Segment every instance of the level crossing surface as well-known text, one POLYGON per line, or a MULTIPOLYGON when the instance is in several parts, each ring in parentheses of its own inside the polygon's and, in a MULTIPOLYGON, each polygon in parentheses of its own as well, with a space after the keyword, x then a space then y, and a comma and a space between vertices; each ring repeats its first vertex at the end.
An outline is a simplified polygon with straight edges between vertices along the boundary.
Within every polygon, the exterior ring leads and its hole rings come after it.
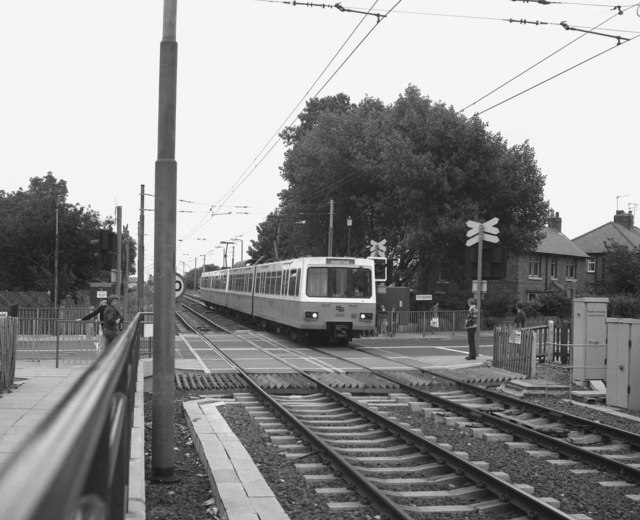
POLYGON ((292 366, 309 372, 328 371, 340 372, 350 370, 401 370, 439 368, 454 366, 475 366, 491 360, 492 352, 492 336, 485 332, 480 341, 480 357, 473 361, 466 360, 468 349, 465 336, 431 335, 424 337, 393 337, 362 338, 352 341, 349 347, 333 346, 303 346, 267 333, 252 334, 248 332, 235 335, 207 333, 205 337, 215 345, 215 350, 197 334, 180 334, 176 340, 176 368, 214 372, 225 372, 233 369, 221 353, 229 357, 248 373, 292 372, 292 366))

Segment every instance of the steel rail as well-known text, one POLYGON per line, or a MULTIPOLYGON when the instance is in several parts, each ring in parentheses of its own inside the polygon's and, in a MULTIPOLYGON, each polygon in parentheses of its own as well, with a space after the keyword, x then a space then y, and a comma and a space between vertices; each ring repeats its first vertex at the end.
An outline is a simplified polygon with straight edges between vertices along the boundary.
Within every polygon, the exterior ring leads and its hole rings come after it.
MULTIPOLYGON (((486 488, 496 496, 506 500, 515 507, 540 520, 571 520, 571 516, 528 493, 461 458, 405 427, 370 409, 366 406, 323 383, 299 368, 289 365, 296 371, 314 383, 324 393, 351 409, 397 434, 405 441, 421 451, 426 452, 436 460, 442 461, 457 472, 486 488)), ((383 513, 395 518, 408 520, 412 518, 403 508, 392 501, 333 448, 316 434, 280 403, 253 381, 249 375, 228 356, 217 348, 218 353, 234 364, 241 375, 254 390, 303 435, 315 448, 325 452, 332 461, 348 480, 383 513)), ((282 361, 281 359, 242 336, 231 333, 268 355, 282 361)), ((204 335, 196 331, 204 339, 214 346, 204 335)), ((206 317, 200 316, 209 321, 206 317)))
MULTIPOLYGON (((367 478, 362 475, 343 457, 332 447, 317 435, 272 396, 261 388, 232 358, 219 349, 203 334, 193 328, 192 330, 215 348, 216 352, 234 366, 238 373, 247 383, 250 387, 272 410, 276 410, 288 422, 303 435, 305 439, 317 449, 325 453, 338 470, 342 472, 346 479, 352 483, 361 493, 365 497, 383 513, 395 519, 404 520, 414 520, 411 516, 399 507, 370 482, 367 478)), ((251 344, 256 348, 265 351, 246 339, 234 333, 229 333, 251 344)), ((299 373, 318 383, 314 379, 298 369, 299 373)))
MULTIPOLYGON (((580 460, 594 466, 625 477, 635 483, 640 482, 640 469, 565 441, 483 411, 470 408, 462 404, 409 385, 383 372, 368 369, 372 373, 397 385, 409 394, 424 400, 435 403, 441 408, 455 412, 467 418, 490 424, 503 431, 528 440, 566 456, 580 460)), ((640 449, 640 436, 632 433, 530 402, 524 401, 464 382, 455 378, 427 370, 421 368, 422 372, 454 383, 464 390, 479 396, 525 410, 534 412, 542 416, 551 417, 570 426, 593 431, 628 443, 640 449)), ((366 367, 349 359, 348 361, 361 367, 366 367)))

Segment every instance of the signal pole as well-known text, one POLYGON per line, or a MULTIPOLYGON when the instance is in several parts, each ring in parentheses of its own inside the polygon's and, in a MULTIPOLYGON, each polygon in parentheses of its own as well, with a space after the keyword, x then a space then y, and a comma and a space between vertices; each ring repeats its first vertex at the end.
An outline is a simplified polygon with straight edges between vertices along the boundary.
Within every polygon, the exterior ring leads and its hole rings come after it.
POLYGON ((333 224, 334 206, 334 202, 332 198, 330 201, 330 218, 329 225, 328 248, 328 256, 331 257, 333 252, 333 224))
POLYGON ((154 289, 153 385, 152 478, 157 481, 168 482, 177 480, 174 470, 174 423, 175 391, 173 381, 175 366, 175 300, 177 164, 175 157, 177 67, 176 17, 177 13, 177 0, 164 0, 163 15, 163 37, 160 50, 158 135, 158 154, 155 167, 154 262, 154 289))

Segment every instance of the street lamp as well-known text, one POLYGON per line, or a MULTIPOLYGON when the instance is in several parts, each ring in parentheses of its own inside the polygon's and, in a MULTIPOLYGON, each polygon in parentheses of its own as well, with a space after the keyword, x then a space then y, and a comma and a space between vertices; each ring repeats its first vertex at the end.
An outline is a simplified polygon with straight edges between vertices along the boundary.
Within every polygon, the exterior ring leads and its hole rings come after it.
POLYGON ((351 229, 353 222, 352 218, 348 215, 346 223, 347 223, 348 236, 347 249, 347 256, 351 256, 351 252, 350 241, 351 241, 350 237, 351 233, 351 229))
POLYGON ((241 252, 241 260, 239 261, 243 262, 243 239, 242 239, 238 237, 235 237, 230 240, 237 241, 239 241, 241 244, 241 249, 240 254, 241 252))

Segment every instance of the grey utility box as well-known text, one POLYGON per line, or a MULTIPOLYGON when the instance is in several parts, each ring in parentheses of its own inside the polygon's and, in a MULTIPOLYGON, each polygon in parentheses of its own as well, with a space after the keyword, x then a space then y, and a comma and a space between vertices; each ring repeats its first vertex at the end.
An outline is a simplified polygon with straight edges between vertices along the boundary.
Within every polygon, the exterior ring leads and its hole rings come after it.
POLYGON ((584 297, 586 298, 574 298, 573 303, 573 355, 571 361, 573 368, 574 380, 604 380, 606 376, 606 361, 607 351, 606 322, 608 298, 584 297))
POLYGON ((640 410, 640 320, 625 318, 606 318, 607 330, 607 384, 606 401, 607 405, 636 410, 640 410))

